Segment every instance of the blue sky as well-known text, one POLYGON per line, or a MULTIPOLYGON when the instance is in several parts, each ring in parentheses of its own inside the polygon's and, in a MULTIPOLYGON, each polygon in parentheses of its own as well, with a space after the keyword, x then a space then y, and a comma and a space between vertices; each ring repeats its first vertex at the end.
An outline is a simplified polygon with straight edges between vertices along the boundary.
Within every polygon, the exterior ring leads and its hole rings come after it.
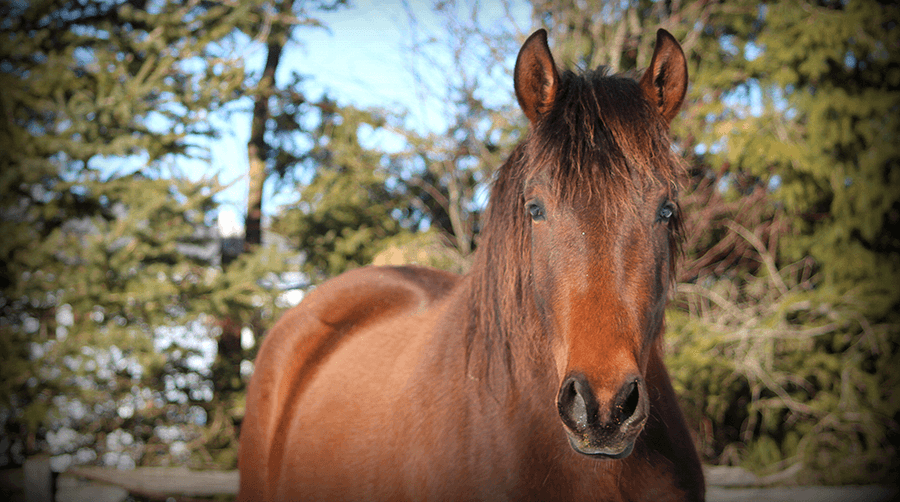
MULTIPOLYGON (((333 12, 316 14, 328 29, 303 28, 296 34, 297 42, 287 47, 276 78, 281 82, 286 81, 292 70, 308 76, 303 91, 315 98, 325 92, 342 104, 408 111, 408 125, 419 130, 435 130, 434 125, 439 119, 441 103, 427 97, 423 99, 415 92, 408 46, 412 37, 409 16, 400 0, 351 0, 352 6, 333 12)), ((222 138, 211 145, 211 165, 202 169, 192 168, 198 176, 218 174, 220 181, 232 184, 220 197, 222 219, 238 223, 242 220, 247 189, 247 161, 246 146, 249 136, 249 116, 237 113, 229 123, 222 138)), ((441 30, 440 20, 431 13, 431 1, 407 0, 419 24, 419 33, 441 30)), ((247 47, 245 56, 249 70, 259 71, 264 62, 265 50, 258 44, 247 47)), ((290 201, 291 193, 273 194, 271 186, 267 186, 264 211, 271 214, 277 205, 290 201)), ((499 2, 483 2, 482 14, 501 13, 499 2)), ((524 24, 528 22, 528 6, 523 3, 519 17, 524 24)))

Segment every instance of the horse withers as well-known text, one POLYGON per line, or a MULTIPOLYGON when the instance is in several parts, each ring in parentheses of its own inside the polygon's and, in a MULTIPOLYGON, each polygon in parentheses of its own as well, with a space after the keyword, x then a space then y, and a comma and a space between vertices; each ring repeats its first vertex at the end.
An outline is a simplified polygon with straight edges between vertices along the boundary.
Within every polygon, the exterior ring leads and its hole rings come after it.
POLYGON ((639 80, 600 71, 558 72, 548 47, 546 31, 539 30, 524 43, 515 65, 514 90, 531 129, 498 172, 471 271, 463 276, 420 267, 361 268, 325 282, 279 320, 264 339, 249 388, 240 444, 240 501, 363 500, 703 500, 704 484, 700 463, 663 362, 664 309, 673 273, 679 223, 677 192, 684 168, 672 150, 667 131, 685 96, 688 70, 681 47, 670 34, 660 29, 650 66, 639 80))

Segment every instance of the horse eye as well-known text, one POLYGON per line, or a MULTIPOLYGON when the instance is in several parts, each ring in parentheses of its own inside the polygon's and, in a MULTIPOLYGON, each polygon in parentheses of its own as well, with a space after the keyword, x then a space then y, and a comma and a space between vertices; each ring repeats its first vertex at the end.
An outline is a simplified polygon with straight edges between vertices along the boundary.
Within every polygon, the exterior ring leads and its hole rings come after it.
POLYGON ((543 207, 540 203, 535 202, 527 205, 527 209, 530 214, 533 221, 541 221, 545 219, 545 211, 543 207))
POLYGON ((667 222, 671 220, 674 216, 676 207, 670 202, 665 202, 659 209, 657 217, 657 221, 662 222, 667 222))

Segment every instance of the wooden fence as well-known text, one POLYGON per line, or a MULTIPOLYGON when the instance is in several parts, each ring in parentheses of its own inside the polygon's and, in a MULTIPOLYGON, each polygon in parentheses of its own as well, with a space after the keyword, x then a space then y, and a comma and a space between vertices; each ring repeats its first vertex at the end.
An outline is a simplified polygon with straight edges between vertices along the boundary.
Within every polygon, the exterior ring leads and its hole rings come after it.
MULTIPOLYGON (((17 502, 124 502, 130 495, 155 501, 200 502, 231 500, 238 494, 238 471, 193 471, 183 468, 152 468, 148 467, 126 470, 88 466, 71 467, 62 473, 53 473, 48 455, 28 458, 22 469, 0 471, 0 501, 17 502)), ((813 486, 790 486, 797 469, 790 469, 769 477, 760 478, 740 468, 713 466, 705 468, 708 502, 842 502, 847 501, 886 502, 897 500, 900 493, 897 486, 874 485, 833 487, 813 486)))
POLYGON ((219 500, 233 498, 238 493, 238 471, 192 471, 185 468, 167 468, 143 467, 132 470, 123 470, 90 466, 80 466, 72 467, 61 473, 53 473, 48 455, 29 458, 21 469, 6 472, 0 478, 0 498, 15 502, 123 502, 130 494, 153 500, 172 500, 184 502, 214 498, 219 500))

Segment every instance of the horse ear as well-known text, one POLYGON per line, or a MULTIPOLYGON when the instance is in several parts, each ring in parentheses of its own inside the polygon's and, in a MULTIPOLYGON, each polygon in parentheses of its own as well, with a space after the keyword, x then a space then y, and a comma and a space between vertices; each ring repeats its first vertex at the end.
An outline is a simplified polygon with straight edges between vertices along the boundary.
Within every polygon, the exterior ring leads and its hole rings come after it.
POLYGON ((552 107, 557 93, 559 78, 547 41, 547 33, 544 29, 540 29, 531 35, 524 43, 518 55, 514 72, 514 85, 517 98, 521 108, 532 124, 537 123, 552 107))
POLYGON ((670 33, 663 29, 659 29, 657 33, 657 39, 650 65, 640 80, 640 85, 647 99, 652 103, 658 106, 659 111, 669 124, 678 112, 686 94, 688 79, 688 75, 686 59, 680 45, 670 33))

